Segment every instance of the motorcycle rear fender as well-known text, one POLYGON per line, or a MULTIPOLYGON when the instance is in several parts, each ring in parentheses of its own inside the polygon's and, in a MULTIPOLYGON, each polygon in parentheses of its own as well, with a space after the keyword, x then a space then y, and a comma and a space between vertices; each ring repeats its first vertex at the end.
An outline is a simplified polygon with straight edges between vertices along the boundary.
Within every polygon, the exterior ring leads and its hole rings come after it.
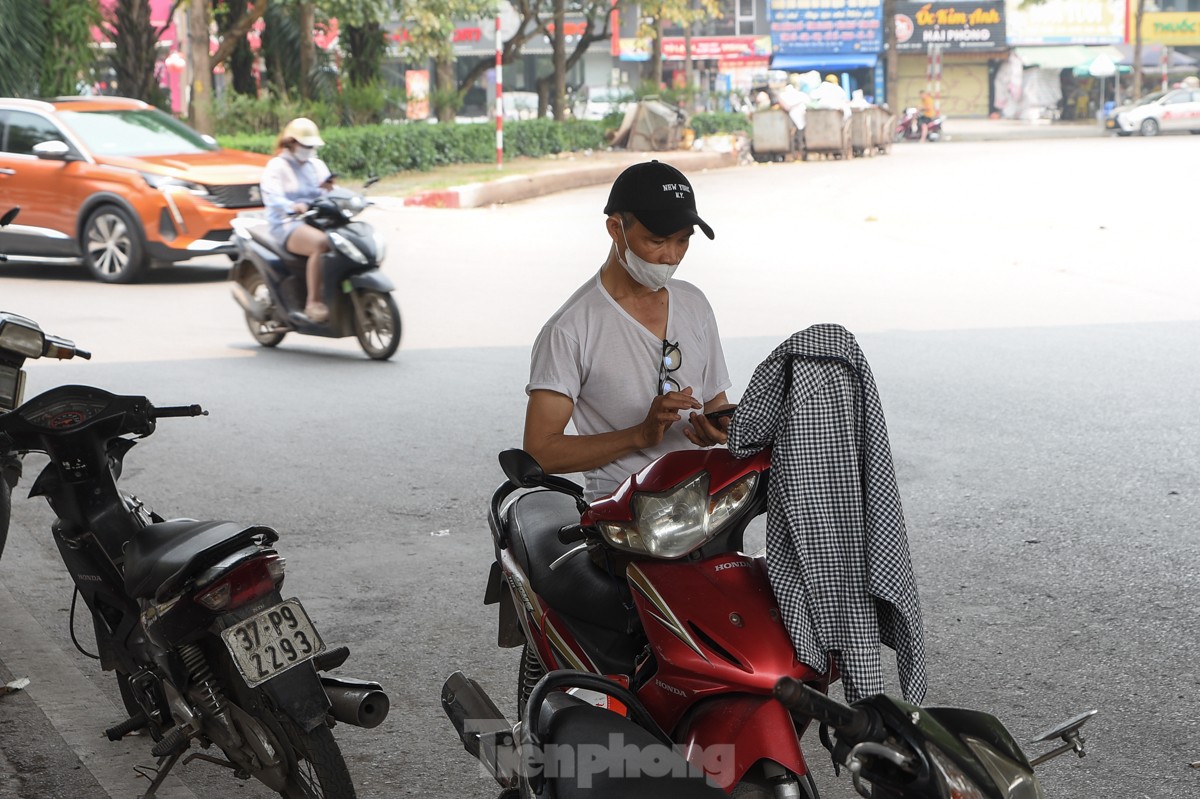
POLYGON ((261 691, 270 697, 274 705, 307 732, 325 723, 331 704, 322 686, 320 678, 312 662, 308 661, 280 674, 260 686, 261 691))
POLYGON ((698 706, 680 725, 680 734, 674 739, 682 743, 684 755, 691 763, 704 768, 709 777, 729 792, 757 762, 769 759, 801 778, 808 773, 808 768, 799 743, 799 735, 790 715, 783 705, 769 696, 735 695, 710 700, 698 706))
POLYGON ((369 271, 353 275, 347 278, 353 288, 372 290, 389 293, 394 291, 395 285, 389 277, 376 268, 369 271))
POLYGON ((507 587, 500 564, 493 561, 484 598, 484 605, 499 604, 499 617, 497 645, 503 648, 510 648, 522 645, 526 639, 521 626, 512 592, 507 587))

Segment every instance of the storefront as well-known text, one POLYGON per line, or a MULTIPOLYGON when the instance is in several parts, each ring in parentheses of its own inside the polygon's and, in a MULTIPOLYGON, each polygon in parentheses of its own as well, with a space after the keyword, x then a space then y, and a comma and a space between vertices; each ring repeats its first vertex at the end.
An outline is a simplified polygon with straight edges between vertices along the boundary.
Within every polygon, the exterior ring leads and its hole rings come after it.
MULTIPOLYGON (((731 93, 748 94, 756 74, 764 73, 769 64, 771 42, 769 36, 692 36, 688 53, 688 40, 681 36, 664 36, 662 44, 664 83, 677 88, 685 85, 686 61, 690 57, 697 86, 703 95, 727 95, 731 93)), ((630 64, 644 63, 650 59, 650 40, 631 38, 620 38, 617 43, 617 56, 620 61, 630 64)))
POLYGON ((993 110, 992 79, 1007 51, 1004 2, 959 4, 954 2, 905 2, 896 2, 895 17, 899 63, 897 109, 917 105, 920 91, 926 89, 933 93, 942 112, 950 116, 986 116, 993 110))
POLYGON ((819 71, 823 76, 834 74, 848 94, 860 88, 868 98, 880 98, 884 88, 880 54, 883 48, 882 0, 768 0, 769 25, 773 54, 770 68, 794 72, 819 71))

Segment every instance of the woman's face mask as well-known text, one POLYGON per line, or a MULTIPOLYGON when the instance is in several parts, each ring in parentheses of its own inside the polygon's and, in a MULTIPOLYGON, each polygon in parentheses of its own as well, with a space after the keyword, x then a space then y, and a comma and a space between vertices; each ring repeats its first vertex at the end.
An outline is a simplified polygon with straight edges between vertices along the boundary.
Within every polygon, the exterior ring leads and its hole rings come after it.
POLYGON ((618 260, 630 275, 639 283, 655 291, 664 288, 677 269, 679 264, 654 264, 646 261, 633 252, 629 245, 624 226, 623 219, 620 220, 623 239, 625 237, 625 254, 623 259, 618 248, 618 260))
POLYGON ((293 157, 298 161, 303 163, 311 159, 316 149, 312 147, 305 147, 297 144, 293 151, 293 157))

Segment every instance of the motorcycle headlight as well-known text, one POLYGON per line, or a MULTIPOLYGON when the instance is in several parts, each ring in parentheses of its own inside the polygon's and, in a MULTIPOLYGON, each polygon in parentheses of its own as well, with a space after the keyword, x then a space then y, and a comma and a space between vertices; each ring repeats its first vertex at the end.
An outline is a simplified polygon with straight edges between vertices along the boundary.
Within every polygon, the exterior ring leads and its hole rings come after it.
POLYGON ((201 184, 166 176, 144 172, 140 174, 149 186, 162 191, 183 191, 198 196, 208 197, 210 193, 207 187, 201 184))
POLYGON ((360 264, 368 264, 369 260, 358 247, 344 236, 336 232, 331 232, 328 234, 331 242, 337 251, 346 257, 360 264))
POLYGON ((677 558, 688 554, 716 536, 731 519, 735 518, 753 496, 758 477, 757 472, 747 475, 712 497, 708 494, 709 474, 701 473, 666 492, 654 494, 638 493, 634 500, 634 519, 632 523, 602 522, 597 526, 608 542, 617 548, 661 558, 677 558))
POLYGON ((387 251, 387 243, 385 237, 380 233, 376 231, 373 235, 373 239, 376 253, 376 263, 381 264, 385 259, 387 251))
POLYGON ((5 350, 27 358, 38 358, 42 356, 45 343, 44 333, 36 323, 23 317, 19 317, 14 314, 6 314, 0 313, 0 350, 5 350))
POLYGON ((1035 775, 1019 764, 999 753, 984 741, 964 735, 965 743, 982 763, 995 783, 1002 791, 1005 799, 1045 799, 1045 795, 1037 781, 1035 775))
POLYGON ((943 789, 943 796, 947 799, 989 799, 986 795, 968 775, 964 773, 958 765, 933 744, 927 744, 927 750, 936 770, 940 776, 943 789))

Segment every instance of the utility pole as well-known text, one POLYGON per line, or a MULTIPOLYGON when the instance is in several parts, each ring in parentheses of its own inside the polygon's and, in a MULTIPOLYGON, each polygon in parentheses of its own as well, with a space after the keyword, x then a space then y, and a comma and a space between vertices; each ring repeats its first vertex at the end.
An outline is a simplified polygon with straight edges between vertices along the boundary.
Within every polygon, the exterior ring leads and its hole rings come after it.
POLYGON ((209 27, 208 0, 191 0, 188 10, 188 23, 190 75, 191 79, 190 86, 189 120, 192 127, 202 134, 212 134, 213 130, 211 115, 212 75, 211 60, 209 52, 209 27))

